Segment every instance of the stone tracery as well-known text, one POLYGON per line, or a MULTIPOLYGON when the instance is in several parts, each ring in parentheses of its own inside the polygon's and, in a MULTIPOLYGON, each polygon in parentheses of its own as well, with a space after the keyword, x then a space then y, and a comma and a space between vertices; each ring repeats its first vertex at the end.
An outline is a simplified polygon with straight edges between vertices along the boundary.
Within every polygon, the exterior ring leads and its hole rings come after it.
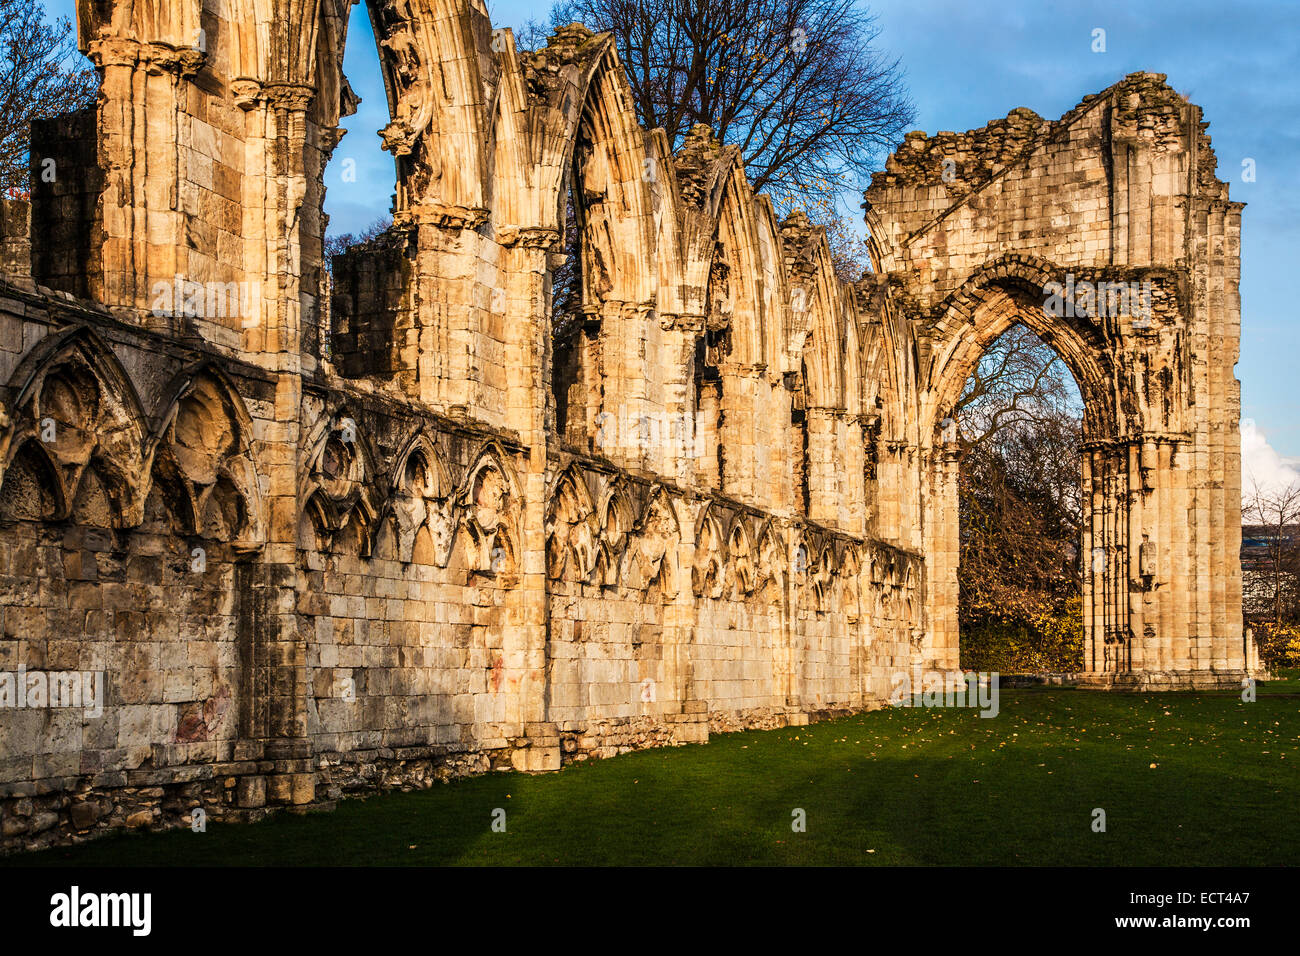
MULTIPOLYGON (((1218 179, 1199 113, 1152 73, 1131 75, 1051 124, 1023 110, 963 136, 910 134, 866 194, 874 272, 850 287, 835 278, 825 237, 798 214, 779 222, 769 200, 752 192, 736 152, 697 127, 674 155, 661 132, 639 129, 612 41, 571 25, 536 52, 520 52, 476 0, 371 0, 392 122, 379 134, 398 162, 394 232, 345 253, 327 290, 320 259, 324 166, 353 98, 340 69, 346 7, 337 0, 211 0, 159 5, 102 0, 79 10, 82 42, 104 71, 100 104, 73 123, 97 148, 55 194, 36 187, 31 214, 43 228, 5 236, 0 281, 0 568, 34 569, 38 547, 64 551, 41 586, 34 571, 0 575, 14 621, 59 614, 55 591, 104 613, 68 614, 78 661, 114 670, 148 721, 124 727, 105 752, 157 752, 157 786, 181 787, 188 766, 212 767, 202 799, 230 815, 499 765, 542 771, 583 755, 706 739, 710 729, 800 722, 825 708, 875 706, 898 669, 957 666, 955 460, 942 424, 982 347, 1015 320, 1030 324, 1063 354, 1087 398, 1086 546, 1102 556, 1086 587, 1087 678, 1109 687, 1232 683, 1255 667, 1238 622, 1235 351, 1241 210, 1218 179), (578 203, 582 294, 571 381, 556 375, 549 300, 567 193, 578 203), (205 289, 255 282, 263 292, 255 315, 158 316, 149 309, 151 284, 178 276, 205 289), (1089 309, 1054 317, 1041 306, 1049 284, 1149 282, 1150 314, 1089 309), (119 582, 156 590, 167 597, 132 606, 119 582), (944 156, 999 158, 960 163, 957 183, 941 176, 944 156), (190 765, 160 746, 206 747, 190 765), (193 558, 197 541, 231 545, 209 549, 210 571, 193 558), (572 395, 565 435, 555 435, 556 409, 572 395), (1015 241, 998 231, 1009 221, 1027 224, 1015 241), (210 23, 206 52, 188 45, 210 23)), ((32 150, 66 157, 80 146, 45 127, 32 150)), ((59 743, 63 760, 96 744, 80 738, 59 743)), ((27 739, 31 767, 48 742, 27 739)))

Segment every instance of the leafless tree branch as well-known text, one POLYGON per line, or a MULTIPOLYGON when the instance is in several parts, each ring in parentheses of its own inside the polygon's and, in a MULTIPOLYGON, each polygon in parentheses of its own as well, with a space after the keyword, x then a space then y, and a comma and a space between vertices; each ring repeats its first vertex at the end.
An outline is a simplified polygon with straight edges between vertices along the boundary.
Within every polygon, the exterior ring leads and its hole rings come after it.
POLYGON ((34 0, 0 0, 0 195, 26 195, 29 190, 30 125, 33 120, 50 118, 82 108, 92 101, 98 89, 98 77, 77 51, 73 28, 68 20, 47 21, 43 4, 34 0))

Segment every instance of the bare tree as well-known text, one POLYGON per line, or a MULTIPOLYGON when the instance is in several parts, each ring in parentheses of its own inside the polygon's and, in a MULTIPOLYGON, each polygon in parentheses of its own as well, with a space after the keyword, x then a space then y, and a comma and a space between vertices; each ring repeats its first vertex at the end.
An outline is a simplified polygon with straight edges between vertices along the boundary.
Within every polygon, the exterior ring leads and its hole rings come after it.
POLYGON ((388 230, 392 224, 392 218, 386 216, 377 219, 359 233, 348 233, 328 235, 325 239, 323 245, 323 254, 324 262, 326 270, 332 270, 332 260, 334 256, 342 253, 352 246, 373 240, 388 230))
POLYGON ((1026 326, 1014 325, 992 343, 984 353, 949 415, 959 423, 959 432, 964 450, 986 443, 1009 427, 1056 423, 1064 419, 1078 419, 1081 415, 1080 399, 1068 369, 1058 354, 1026 326))
POLYGON ((1284 487, 1265 489, 1253 480, 1243 503, 1243 523, 1258 527, 1263 544, 1263 579, 1260 583, 1266 592, 1273 624, 1280 625, 1300 616, 1300 482, 1294 482, 1284 487))
POLYGON ((393 216, 382 216, 358 233, 343 233, 335 235, 326 235, 325 241, 321 246, 321 255, 326 274, 334 275, 334 256, 341 255, 352 247, 379 237, 385 233, 393 223, 393 216))
POLYGON ((48 22, 43 5, 35 0, 0 0, 0 193, 7 197, 25 196, 29 190, 30 125, 33 120, 50 118, 82 108, 92 101, 99 87, 95 70, 74 65, 79 58, 72 25, 66 18, 48 22))
POLYGON ((963 666, 1041 670, 1071 670, 1081 665, 1082 632, 1079 548, 1081 509, 1080 481, 1081 402, 1066 365, 1050 347, 1024 326, 1014 326, 988 347, 950 414, 957 420, 961 467, 959 494, 960 519, 959 612, 963 636, 963 666))
MULTIPOLYGON (((753 186, 769 193, 784 212, 857 186, 914 120, 914 110, 905 92, 901 64, 876 49, 880 31, 874 18, 854 0, 564 0, 552 9, 552 26, 578 20, 594 30, 611 33, 628 75, 639 120, 647 128, 664 128, 675 150, 695 123, 708 124, 722 142, 738 146, 753 186)), ((537 43, 538 29, 525 28, 523 41, 537 43)))
POLYGON ((965 608, 1004 612, 1048 598, 1048 603, 1078 593, 1081 582, 1078 572, 1078 538, 1080 530, 1079 441, 1078 421, 1063 417, 1057 420, 1008 426, 982 444, 971 448, 962 462, 960 503, 963 522, 962 534, 961 577, 971 596, 983 599, 966 603, 965 608))
POLYGON ((829 196, 812 200, 807 206, 806 213, 813 224, 822 226, 825 230, 831 261, 838 278, 846 282, 857 282, 870 270, 870 258, 868 245, 863 235, 855 231, 849 218, 841 213, 835 202, 829 196))

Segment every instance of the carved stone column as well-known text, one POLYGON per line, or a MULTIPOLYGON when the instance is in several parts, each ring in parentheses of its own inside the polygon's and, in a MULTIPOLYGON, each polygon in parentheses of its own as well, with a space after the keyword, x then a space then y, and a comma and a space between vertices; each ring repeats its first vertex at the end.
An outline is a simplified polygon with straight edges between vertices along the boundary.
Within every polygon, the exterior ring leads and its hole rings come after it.
MULTIPOLYGON (((99 157, 103 183, 86 251, 88 295, 133 317, 150 313, 159 298, 158 290, 175 290, 177 279, 192 280, 191 220, 197 213, 192 185, 203 176, 181 127, 193 79, 205 59, 201 50, 122 37, 91 40, 85 52, 103 75, 97 110, 99 157)), ((173 328, 174 298, 157 311, 162 328, 173 328)))
POLYGON ((927 454, 929 491, 926 497, 923 546, 927 559, 923 599, 926 649, 924 666, 940 669, 958 668, 960 655, 958 609, 959 600, 960 526, 959 494, 960 474, 960 448, 957 441, 936 441, 927 454))
POLYGON ((757 413, 766 403, 762 401, 767 387, 765 380, 767 368, 764 364, 745 365, 724 363, 719 366, 722 383, 722 421, 720 430, 723 453, 722 484, 724 493, 750 503, 757 503, 760 484, 757 413))

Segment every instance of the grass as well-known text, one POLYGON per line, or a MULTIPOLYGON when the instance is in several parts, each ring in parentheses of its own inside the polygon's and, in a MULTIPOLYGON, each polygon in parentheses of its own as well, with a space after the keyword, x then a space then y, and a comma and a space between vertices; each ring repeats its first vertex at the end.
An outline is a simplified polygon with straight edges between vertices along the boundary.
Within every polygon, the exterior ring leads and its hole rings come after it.
POLYGON ((714 736, 709 745, 645 751, 571 766, 557 775, 492 774, 419 791, 343 801, 333 813, 283 814, 253 825, 210 825, 207 832, 123 833, 81 845, 1 860, 3 865, 425 865, 464 864, 1277 865, 1293 863, 1300 825, 1300 671, 1260 687, 1258 701, 1244 704, 1238 694, 1128 694, 1052 689, 1002 691, 1000 715, 990 720, 961 709, 889 709, 800 728, 714 736), (494 808, 506 809, 506 833, 490 829, 494 808), (806 811, 807 832, 791 832, 793 809, 806 811), (1092 832, 1094 807, 1106 810, 1106 833, 1092 832))

